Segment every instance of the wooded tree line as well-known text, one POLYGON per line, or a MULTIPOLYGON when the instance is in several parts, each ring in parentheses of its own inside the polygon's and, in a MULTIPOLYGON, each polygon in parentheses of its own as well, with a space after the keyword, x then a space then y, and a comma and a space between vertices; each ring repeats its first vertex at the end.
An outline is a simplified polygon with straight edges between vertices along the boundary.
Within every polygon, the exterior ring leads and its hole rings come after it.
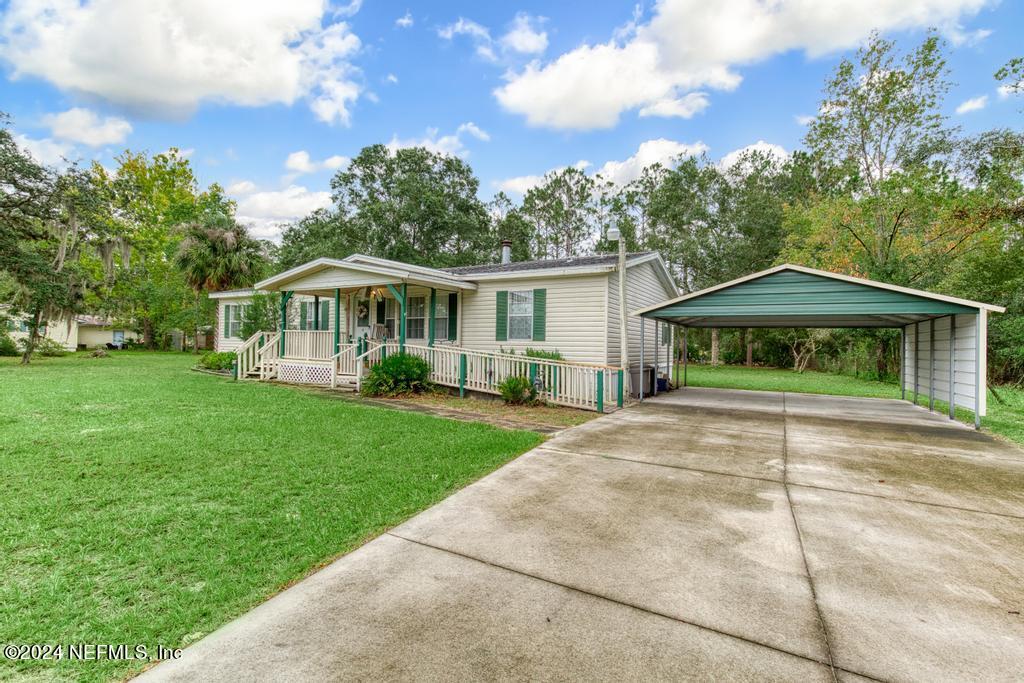
MULTIPOLYGON (((7 131, 0 130, 2 226, 1 295, 42 321, 65 311, 90 309, 139 326, 154 345, 168 329, 191 329, 211 321, 205 291, 250 284, 262 275, 324 256, 343 257, 356 252, 438 267, 495 261, 501 239, 512 239, 515 260, 578 255, 612 250, 606 230, 617 225, 631 250, 659 250, 683 290, 693 291, 786 261, 1004 305, 1009 313, 992 318, 990 338, 993 379, 1021 381, 1024 374, 1024 136, 1018 125, 966 136, 941 114, 950 83, 941 41, 933 34, 907 53, 875 34, 854 57, 842 61, 824 86, 822 100, 801 148, 784 159, 753 149, 727 165, 696 156, 649 167, 624 186, 572 167, 550 172, 517 203, 502 192, 486 203, 479 199, 479 182, 466 160, 420 148, 390 150, 384 145, 367 146, 331 180, 333 204, 288 226, 278 247, 255 242, 233 221, 234 206, 217 184, 200 190, 186 160, 173 152, 149 157, 125 152, 110 175, 100 166, 56 172, 39 166, 17 148, 7 131)), ((887 331, 761 331, 722 331, 721 347, 711 351, 711 333, 693 335, 695 355, 787 365, 814 359, 829 369, 892 375, 899 357, 895 335, 887 331)), ((1022 95, 1024 60, 1016 59, 994 74, 1011 95, 1022 95)))

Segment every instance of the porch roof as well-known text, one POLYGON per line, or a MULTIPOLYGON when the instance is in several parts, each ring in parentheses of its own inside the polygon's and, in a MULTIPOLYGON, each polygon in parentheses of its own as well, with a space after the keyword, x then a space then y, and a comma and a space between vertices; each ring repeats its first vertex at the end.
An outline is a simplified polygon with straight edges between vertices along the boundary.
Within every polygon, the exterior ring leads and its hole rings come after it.
POLYGON ((476 290, 477 284, 454 277, 442 271, 380 259, 373 259, 357 254, 343 259, 320 258, 256 283, 255 290, 278 291, 286 290, 318 294, 331 294, 335 289, 350 290, 370 286, 393 284, 408 284, 454 290, 476 290))

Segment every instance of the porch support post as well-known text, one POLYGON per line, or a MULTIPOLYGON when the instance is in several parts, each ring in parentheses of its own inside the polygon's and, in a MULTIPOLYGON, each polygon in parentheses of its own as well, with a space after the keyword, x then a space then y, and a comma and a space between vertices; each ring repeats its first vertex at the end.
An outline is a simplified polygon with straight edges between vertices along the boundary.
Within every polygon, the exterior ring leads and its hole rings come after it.
POLYGON ((654 336, 653 343, 654 369, 655 381, 652 390, 652 396, 657 396, 657 384, 659 360, 658 345, 660 342, 660 322, 656 318, 654 321, 654 336))
POLYGON ((604 412, 604 383, 605 369, 602 368, 597 370, 596 383, 596 404, 597 412, 602 413, 604 412))
POLYGON ((283 357, 285 353, 285 338, 287 326, 287 306, 288 302, 293 295, 293 291, 283 291, 281 295, 281 301, 280 305, 281 319, 280 344, 279 355, 283 357))
POLYGON ((950 318, 949 347, 949 386, 948 397, 949 403, 948 412, 950 420, 955 418, 955 345, 956 323, 956 316, 954 313, 950 318))
POLYGON ((337 355, 340 351, 340 300, 341 302, 340 288, 336 288, 334 295, 334 311, 333 330, 334 354, 337 355))
POLYGON ((919 384, 919 355, 920 345, 919 341, 920 329, 920 323, 915 321, 914 326, 915 337, 914 350, 914 402, 916 406, 918 404, 919 384))
POLYGON ((428 346, 433 348, 435 341, 435 327, 436 305, 436 288, 431 287, 430 292, 429 315, 428 342, 428 346))
POLYGON ((320 322, 319 318, 320 314, 320 307, 319 303, 320 299, 319 295, 314 295, 314 311, 313 330, 320 330, 320 322))
POLYGON ((987 312, 983 309, 979 309, 976 314, 975 339, 975 349, 976 353, 975 364, 975 428, 980 430, 981 424, 981 417, 980 413, 981 407, 982 393, 985 389, 986 377, 982 367, 983 351, 982 346, 984 336, 982 332, 983 327, 983 317, 987 312))
POLYGON ((387 284, 388 289, 399 303, 400 308, 399 319, 399 349, 400 353, 404 353, 405 349, 406 335, 406 302, 407 284, 403 282, 401 292, 393 284, 387 284))

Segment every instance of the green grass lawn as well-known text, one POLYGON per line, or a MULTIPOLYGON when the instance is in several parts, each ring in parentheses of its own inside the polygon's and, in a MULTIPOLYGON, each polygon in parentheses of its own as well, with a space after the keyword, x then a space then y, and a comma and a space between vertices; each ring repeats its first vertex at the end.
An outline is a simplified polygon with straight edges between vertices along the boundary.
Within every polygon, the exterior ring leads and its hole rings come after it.
MULTIPOLYGON (((798 373, 788 369, 735 366, 717 366, 690 364, 687 373, 688 386, 789 392, 900 399, 899 385, 840 375, 810 371, 798 373)), ((1006 404, 1000 403, 990 391, 988 398, 988 415, 982 419, 983 428, 1024 445, 1024 391, 1000 387, 995 389, 1006 404)), ((957 419, 969 424, 974 424, 973 411, 958 407, 956 411, 957 419)), ((935 410, 945 413, 948 404, 936 400, 935 410)), ((927 407, 927 395, 921 395, 917 403, 927 407)))
MULTIPOLYGON (((350 550, 541 442, 539 435, 356 404, 266 384, 242 383, 189 371, 193 356, 123 352, 101 360, 78 355, 17 366, 14 359, 0 359, 0 596, 0 643, 96 643, 178 647, 189 644, 335 557, 350 550)), ((0 659, 0 680, 13 673, 82 680, 118 679, 141 667, 137 662, 13 663, 0 659)))

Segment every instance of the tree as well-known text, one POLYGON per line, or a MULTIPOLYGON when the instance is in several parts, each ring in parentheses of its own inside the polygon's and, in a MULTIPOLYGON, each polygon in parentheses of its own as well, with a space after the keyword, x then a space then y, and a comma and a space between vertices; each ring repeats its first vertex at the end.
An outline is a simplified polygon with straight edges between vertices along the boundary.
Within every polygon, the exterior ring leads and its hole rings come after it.
POLYGON ((542 251, 532 225, 519 208, 515 207, 512 202, 504 192, 499 191, 488 205, 488 209, 494 226, 492 242, 496 245, 503 240, 511 241, 511 257, 513 261, 523 261, 537 258, 542 251))
POLYGON ((574 256, 584 253, 588 241, 594 234, 595 200, 595 181, 578 168, 570 167, 547 173, 540 184, 527 191, 523 201, 522 214, 530 222, 537 237, 540 249, 540 255, 555 258, 574 256))
POLYGON ((197 339, 202 320, 202 293, 253 285, 266 270, 266 263, 259 242, 251 238, 245 229, 223 214, 204 215, 203 221, 188 225, 184 239, 180 242, 175 258, 175 263, 195 295, 193 330, 197 339))
POLYGON ((490 224, 485 207, 477 196, 479 184, 470 167, 462 159, 421 148, 391 150, 378 143, 362 149, 345 170, 338 172, 331 181, 334 202, 343 221, 326 224, 344 228, 345 234, 351 238, 349 250, 406 262, 440 267, 471 264, 494 252, 494 245, 490 243, 490 224))
POLYGON ((1024 57, 1018 57, 1010 60, 993 75, 997 80, 1006 82, 1002 87, 1007 95, 1019 95, 1024 93, 1024 57))
POLYGON ((337 211, 326 209, 319 209, 286 228, 283 233, 277 261, 278 267, 283 270, 289 269, 318 258, 327 257, 340 259, 366 247, 361 237, 355 230, 352 221, 337 211))

